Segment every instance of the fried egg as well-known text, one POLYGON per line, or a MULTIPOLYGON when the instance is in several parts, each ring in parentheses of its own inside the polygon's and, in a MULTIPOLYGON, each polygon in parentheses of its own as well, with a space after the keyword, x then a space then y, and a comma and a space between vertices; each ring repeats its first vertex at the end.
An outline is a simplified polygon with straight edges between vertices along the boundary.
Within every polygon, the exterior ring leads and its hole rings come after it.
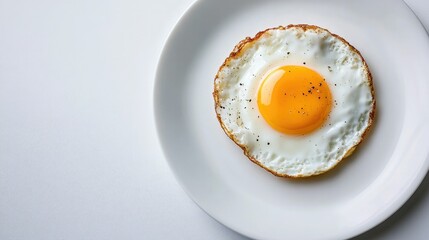
POLYGON ((220 67, 214 81, 214 95, 216 115, 225 133, 240 147, 244 150, 244 154, 252 161, 277 176, 298 178, 316 175, 326 172, 352 153, 368 131, 374 119, 375 106, 375 98, 371 74, 367 65, 360 53, 344 39, 322 28, 311 25, 291 25, 284 27, 271 28, 258 33, 254 38, 246 38, 239 43, 220 67))

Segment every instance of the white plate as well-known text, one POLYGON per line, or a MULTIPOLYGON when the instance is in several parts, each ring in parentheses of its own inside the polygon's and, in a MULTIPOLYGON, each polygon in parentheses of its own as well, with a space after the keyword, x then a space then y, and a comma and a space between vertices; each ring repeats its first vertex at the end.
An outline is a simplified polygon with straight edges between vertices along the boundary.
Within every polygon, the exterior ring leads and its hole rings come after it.
POLYGON ((155 91, 155 113, 159 136, 167 159, 178 180, 189 195, 203 210, 223 224, 242 234, 259 239, 328 239, 349 238, 370 229, 394 213, 413 193, 429 169, 429 132, 429 93, 429 44, 427 35, 417 19, 401 0, 391 1, 345 1, 339 0, 317 1, 217 1, 201 0, 193 5, 178 23, 168 40, 159 63, 155 91), (305 23, 318 25, 344 37, 361 52, 367 61, 373 74, 378 108, 374 129, 355 154, 337 168, 327 174, 311 179, 294 181, 275 177, 248 160, 241 151, 223 132, 215 116, 212 94, 214 77, 218 68, 237 42, 266 28, 290 23, 305 23))

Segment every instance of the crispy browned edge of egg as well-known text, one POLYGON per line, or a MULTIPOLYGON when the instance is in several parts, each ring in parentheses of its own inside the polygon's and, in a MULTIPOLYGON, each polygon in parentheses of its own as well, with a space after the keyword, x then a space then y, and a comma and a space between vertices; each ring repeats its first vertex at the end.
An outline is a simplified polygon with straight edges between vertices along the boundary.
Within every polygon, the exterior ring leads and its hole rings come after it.
POLYGON ((222 128, 228 137, 241 148, 246 156, 254 163, 276 176, 288 178, 306 178, 319 175, 327 172, 337 166, 344 159, 351 155, 362 141, 367 135, 371 127, 374 120, 376 107, 375 94, 371 73, 365 60, 359 51, 343 38, 340 36, 332 33, 328 30, 314 25, 300 24, 291 24, 286 26, 287 27, 282 26, 266 29, 257 33, 254 38, 247 37, 238 43, 230 54, 219 68, 214 80, 214 90, 213 95, 215 103, 215 110, 217 118, 222 128), (267 32, 273 30, 285 30, 291 28, 300 28, 305 31, 310 30, 319 30, 326 31, 330 34, 350 47, 353 52, 357 53, 363 62, 365 71, 368 79, 368 83, 371 90, 372 100, 372 107, 369 120, 368 125, 357 143, 350 148, 343 157, 336 162, 333 166, 323 171, 316 172, 309 175, 291 175, 279 173, 265 166, 259 162, 249 154, 247 148, 244 146, 239 144, 237 139, 228 131, 221 118, 217 110, 220 105, 216 80, 222 68, 228 65, 231 60, 236 58, 242 54, 246 48, 247 44, 253 42, 261 37, 267 32))

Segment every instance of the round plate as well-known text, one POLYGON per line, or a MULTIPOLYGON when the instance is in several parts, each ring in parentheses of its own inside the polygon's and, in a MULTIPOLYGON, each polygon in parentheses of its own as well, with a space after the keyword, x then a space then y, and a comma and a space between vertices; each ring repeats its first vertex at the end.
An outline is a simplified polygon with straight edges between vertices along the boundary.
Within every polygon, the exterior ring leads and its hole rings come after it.
POLYGON ((427 35, 415 16, 402 1, 359 1, 328 0, 324 1, 246 1, 242 0, 224 1, 201 0, 194 4, 181 19, 168 39, 159 63, 155 89, 155 114, 159 136, 167 159, 178 180, 189 195, 203 210, 220 222, 238 232, 250 237, 260 239, 326 239, 349 238, 374 227, 395 212, 413 193, 427 172, 429 165, 429 109, 426 105, 429 101, 428 87, 429 44, 427 35), (368 136, 355 153, 338 167, 324 175, 308 179, 294 180, 275 177, 247 159, 239 148, 225 135, 216 118, 212 94, 214 78, 221 64, 239 41, 266 28, 297 23, 315 24, 345 38, 362 53, 372 72, 376 91, 377 109, 375 124, 368 136))

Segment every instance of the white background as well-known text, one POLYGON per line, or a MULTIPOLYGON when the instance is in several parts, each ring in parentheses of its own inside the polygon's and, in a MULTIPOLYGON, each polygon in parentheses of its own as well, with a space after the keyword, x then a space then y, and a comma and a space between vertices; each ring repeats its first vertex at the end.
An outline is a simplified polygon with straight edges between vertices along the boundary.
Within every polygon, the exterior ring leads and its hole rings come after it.
MULTIPOLYGON (((123 0, 65 1, 43 0, 38 1, 22 0, 8 1, 0 0, 0 240, 45 239, 247 239, 221 225, 209 217, 190 200, 175 180, 163 156, 155 131, 153 113, 153 90, 156 65, 168 35, 180 17, 194 0, 175 0, 149 1, 123 0)), ((412 198, 396 213, 386 221, 356 239, 426 239, 429 234, 429 180, 427 176, 412 198)), ((424 0, 407 0, 407 1, 429 30, 429 3, 424 0)))

